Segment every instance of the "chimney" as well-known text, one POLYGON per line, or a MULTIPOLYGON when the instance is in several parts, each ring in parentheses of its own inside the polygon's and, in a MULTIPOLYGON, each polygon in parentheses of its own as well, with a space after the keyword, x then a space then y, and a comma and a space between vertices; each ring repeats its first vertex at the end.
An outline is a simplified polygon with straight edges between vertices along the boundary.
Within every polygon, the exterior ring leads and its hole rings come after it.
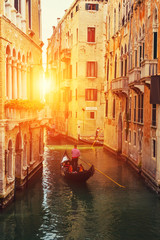
POLYGON ((57 25, 59 23, 60 19, 61 18, 57 18, 57 25))

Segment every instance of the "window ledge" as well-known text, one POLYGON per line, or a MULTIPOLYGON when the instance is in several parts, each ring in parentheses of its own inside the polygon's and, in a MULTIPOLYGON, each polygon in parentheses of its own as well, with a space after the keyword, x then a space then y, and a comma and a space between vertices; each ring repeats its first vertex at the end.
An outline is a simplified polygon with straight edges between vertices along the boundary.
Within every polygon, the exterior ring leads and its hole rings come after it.
POLYGON ((87 44, 94 45, 96 45, 96 42, 87 42, 87 44))
POLYGON ((96 79, 96 77, 86 77, 89 79, 96 79))
POLYGON ((157 129, 157 126, 151 125, 151 128, 156 129, 157 129))

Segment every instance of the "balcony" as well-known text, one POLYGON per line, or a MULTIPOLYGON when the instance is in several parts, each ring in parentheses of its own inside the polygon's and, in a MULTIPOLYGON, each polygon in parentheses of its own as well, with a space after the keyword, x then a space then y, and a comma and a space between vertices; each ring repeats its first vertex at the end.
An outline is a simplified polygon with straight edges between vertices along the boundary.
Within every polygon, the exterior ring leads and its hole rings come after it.
POLYGON ((132 69, 131 69, 128 74, 129 74, 129 84, 133 84, 139 82, 141 77, 141 69, 137 67, 136 67, 132 69))
POLYGON ((141 65, 141 80, 143 81, 150 80, 150 77, 156 75, 157 73, 158 60, 156 59, 152 59, 154 60, 144 60, 141 65))
POLYGON ((127 93, 128 87, 128 77, 124 76, 122 77, 120 77, 112 80, 111 84, 111 88, 113 92, 122 93, 127 93))
POLYGON ((71 50, 67 48, 65 50, 64 48, 61 52, 61 60, 62 62, 66 62, 70 60, 71 58, 71 50))

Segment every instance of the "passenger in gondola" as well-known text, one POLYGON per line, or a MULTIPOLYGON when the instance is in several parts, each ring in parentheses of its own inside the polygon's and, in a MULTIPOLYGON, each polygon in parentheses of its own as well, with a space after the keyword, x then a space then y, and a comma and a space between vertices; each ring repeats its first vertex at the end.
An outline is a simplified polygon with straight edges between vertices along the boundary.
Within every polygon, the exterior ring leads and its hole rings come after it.
POLYGON ((69 161, 68 161, 64 163, 64 167, 66 171, 70 171, 69 170, 70 165, 71 165, 69 161))
POLYGON ((73 172, 73 168, 71 164, 70 163, 69 169, 69 173, 72 173, 73 172))
POLYGON ((73 171, 77 171, 78 163, 78 157, 80 156, 80 152, 78 148, 77 150, 77 145, 75 144, 73 149, 72 150, 71 154, 72 152, 72 161, 73 171))
POLYGON ((84 168, 81 163, 79 167, 79 172, 83 172, 84 170, 84 168))

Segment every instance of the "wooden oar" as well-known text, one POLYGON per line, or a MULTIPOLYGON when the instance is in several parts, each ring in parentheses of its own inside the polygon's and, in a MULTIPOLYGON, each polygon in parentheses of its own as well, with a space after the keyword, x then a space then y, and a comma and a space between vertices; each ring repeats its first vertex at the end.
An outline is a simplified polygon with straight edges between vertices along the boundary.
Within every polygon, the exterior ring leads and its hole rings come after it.
MULTIPOLYGON (((110 177, 98 169, 94 167, 96 171, 97 171, 113 182, 117 185, 122 188, 125 188, 125 186, 121 185, 110 177)), ((80 160, 84 162, 88 165, 90 166, 93 165, 89 163, 84 160, 80 159, 80 160)))

